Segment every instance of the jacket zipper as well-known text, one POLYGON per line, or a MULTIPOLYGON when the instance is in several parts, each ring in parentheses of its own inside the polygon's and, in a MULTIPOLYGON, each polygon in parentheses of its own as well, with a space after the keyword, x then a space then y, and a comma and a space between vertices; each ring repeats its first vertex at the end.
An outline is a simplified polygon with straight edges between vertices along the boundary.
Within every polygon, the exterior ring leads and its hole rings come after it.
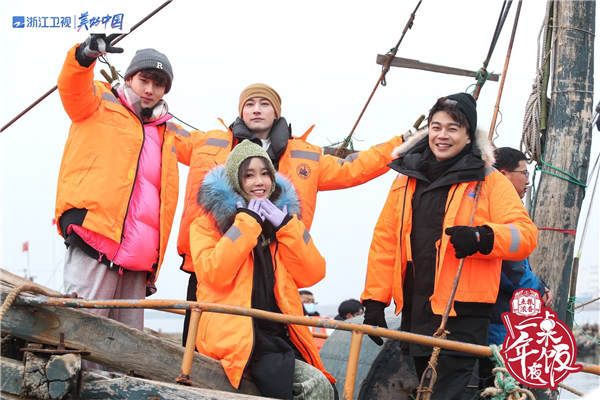
MULTIPOLYGON (((243 369, 242 372, 242 378, 243 376, 243 372, 246 370, 251 359, 254 351, 255 343, 255 335, 254 322, 254 318, 251 318, 251 326, 252 334, 251 332, 252 342, 251 351, 247 359, 243 369)), ((252 298, 255 290, 254 283, 254 276, 252 276, 252 286, 250 304, 251 309, 252 307, 252 298)), ((252 258, 253 270, 254 268, 254 250, 252 253, 252 258)))
MULTIPOLYGON (((159 172, 160 177, 159 188, 159 202, 158 231, 159 235, 157 260, 155 264, 152 265, 152 271, 150 275, 153 279, 153 285, 156 279, 156 274, 160 262, 161 254, 161 210, 163 203, 161 197, 163 192, 162 187, 162 175, 163 155, 165 143, 165 135, 167 130, 167 126, 165 121, 164 130, 162 136, 161 152, 160 156, 161 160, 161 169, 159 172), (156 268, 153 267, 156 266, 156 268)), ((158 125, 157 130, 159 133, 160 138, 160 130, 158 125)), ((176 157, 176 164, 178 163, 177 156, 176 157)), ((145 131, 144 133, 144 143, 145 141, 145 131)), ((138 160, 138 166, 139 164, 139 158, 138 160)), ((137 169, 136 174, 137 176, 137 169)))
POLYGON ((142 144, 140 147, 137 159, 136 168, 130 193, 127 204, 126 211, 122 225, 122 231, 120 241, 120 245, 114 258, 116 259, 118 253, 121 248, 124 236, 125 230, 125 224, 129 209, 130 203, 133 193, 138 172, 141 155, 145 141, 145 134, 143 121, 136 115, 134 114, 141 124, 142 136, 142 144))
MULTIPOLYGON (((300 339, 300 335, 294 331, 292 327, 290 326, 287 328, 295 333, 294 334, 299 343, 303 349, 306 353, 308 358, 309 359, 304 361, 306 361, 314 367, 316 368, 315 364, 316 364, 311 355, 310 351, 308 351, 308 350, 304 344, 300 339)), ((292 344, 295 346, 298 346, 293 342, 292 340, 292 344)), ((291 342, 291 338, 290 336, 290 340, 291 342)), ((301 354, 303 357, 305 356, 301 354)))
POLYGON ((444 231, 444 220, 450 205, 454 198, 454 196, 458 187, 459 186, 456 186, 453 191, 451 195, 450 199, 444 211, 443 217, 442 220, 442 231, 439 243, 436 244, 436 278, 434 278, 434 292, 437 279, 437 275, 440 267, 440 253, 441 243, 443 239, 444 231))

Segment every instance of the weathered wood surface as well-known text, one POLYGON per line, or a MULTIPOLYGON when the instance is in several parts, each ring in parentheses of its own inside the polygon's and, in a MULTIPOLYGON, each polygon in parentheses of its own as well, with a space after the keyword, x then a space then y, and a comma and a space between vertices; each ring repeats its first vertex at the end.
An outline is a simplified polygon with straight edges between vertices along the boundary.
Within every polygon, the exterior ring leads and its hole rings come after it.
MULTIPOLYGON (((554 66, 550 109, 543 157, 544 161, 569 173, 580 181, 586 181, 589 164, 591 140, 592 136, 593 92, 595 11, 596 1, 558 1, 555 26, 554 66)), ((571 274, 575 236, 556 231, 540 230, 537 250, 530 257, 531 265, 534 271, 543 278, 555 294, 553 307, 558 313, 560 319, 564 321, 566 316, 571 274)), ((540 179, 535 208, 534 220, 537 226, 573 230, 577 228, 578 219, 585 192, 584 188, 560 178, 542 172, 540 179)), ((554 174, 558 171, 548 170, 554 174)))
POLYGON ((33 285, 45 290, 49 293, 58 296, 62 296, 61 293, 41 285, 35 283, 18 275, 12 273, 8 271, 3 268, 0 268, 0 282, 4 282, 8 286, 13 287, 17 287, 26 284, 33 285))
MULTIPOLYGON (((145 400, 149 399, 180 400, 194 399, 203 400, 238 400, 263 399, 265 398, 248 395, 190 387, 132 377, 121 374, 104 372, 99 373, 87 371, 83 371, 80 387, 76 395, 78 399, 112 399, 145 400)), ((0 361, 2 378, 0 398, 15 399, 24 399, 28 396, 22 397, 22 390, 24 371, 23 363, 3 357, 0 361)))
POLYGON ((80 355, 76 354, 54 355, 49 356, 27 352, 24 361, 24 370, 21 395, 38 399, 63 399, 75 391, 81 367, 81 360, 80 355))
MULTIPOLYGON (((394 57, 390 65, 396 67, 406 68, 448 74, 471 77, 477 77, 477 71, 474 71, 458 68, 422 62, 417 60, 400 57, 394 57)), ((376 60, 377 64, 383 65, 387 58, 387 55, 378 54, 376 60)), ((494 81, 499 81, 499 74, 490 73, 487 78, 487 80, 494 81)))
POLYGON ((100 376, 85 372, 83 373, 82 386, 79 395, 81 399, 98 399, 102 398, 116 400, 145 400, 150 399, 157 400, 161 399, 168 400, 187 400, 191 399, 202 400, 237 400, 266 399, 263 397, 200 388, 188 387, 175 384, 152 381, 128 376, 123 376, 107 379, 100 376))
POLYGON ((6 393, 16 395, 20 394, 23 389, 23 375, 24 367, 22 362, 16 361, 6 357, 0 357, 0 390, 4 396, 6 393))
MULTIPOLYGON (((13 305, 4 317, 1 326, 2 332, 31 341, 55 345, 59 344, 59 333, 65 333, 65 347, 89 351, 90 355, 83 358, 108 366, 117 371, 128 373, 132 371, 139 375, 149 379, 174 382, 180 371, 184 348, 177 345, 129 327, 116 321, 98 316, 82 310, 57 307, 38 307, 13 305)), ((236 391, 229 382, 220 364, 214 360, 196 353, 193 362, 191 380, 195 386, 224 391, 236 391)), ((11 289, 8 285, 19 285, 19 282, 7 282, 11 275, 1 271, 1 297, 2 303, 11 289)), ((252 382, 244 377, 238 392, 250 394, 259 394, 252 382)))

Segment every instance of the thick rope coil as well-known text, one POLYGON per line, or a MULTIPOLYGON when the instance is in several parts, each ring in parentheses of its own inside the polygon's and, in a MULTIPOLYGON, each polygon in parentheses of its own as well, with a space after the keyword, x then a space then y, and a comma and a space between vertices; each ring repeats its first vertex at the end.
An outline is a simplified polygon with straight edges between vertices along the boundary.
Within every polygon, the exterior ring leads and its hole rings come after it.
POLYGON ((545 63, 549 61, 550 49, 542 56, 541 54, 547 50, 540 50, 542 33, 547 26, 550 10, 548 10, 538 36, 538 46, 536 61, 536 74, 530 95, 525 108, 522 136, 520 144, 521 149, 529 159, 537 161, 541 158, 542 149, 541 140, 541 100, 545 93, 540 93, 543 86, 543 78, 544 74, 543 70, 545 63))
POLYGON ((542 75, 539 69, 532 87, 532 91, 526 104, 523 125, 522 136, 520 144, 521 149, 529 159, 537 161, 541 158, 541 143, 540 120, 541 109, 540 98, 540 90, 542 79, 542 75))

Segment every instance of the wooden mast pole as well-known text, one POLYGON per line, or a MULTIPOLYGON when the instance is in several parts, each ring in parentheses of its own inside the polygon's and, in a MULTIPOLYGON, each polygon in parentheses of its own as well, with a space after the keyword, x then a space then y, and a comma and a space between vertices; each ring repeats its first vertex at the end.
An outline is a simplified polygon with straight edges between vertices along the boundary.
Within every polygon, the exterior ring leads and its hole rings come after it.
POLYGON ((595 1, 558 1, 555 16, 555 32, 556 38, 553 59, 554 70, 552 80, 552 91, 547 133, 540 166, 546 173, 542 172, 536 197, 534 221, 540 229, 538 247, 530 258, 532 267, 546 282, 555 294, 553 307, 562 321, 566 320, 575 238, 573 233, 576 228, 585 192, 583 184, 586 180, 590 158, 593 105, 593 57, 595 22, 595 1), (561 172, 564 171, 576 179, 570 178, 561 172), (556 174, 566 176, 560 179, 556 174))

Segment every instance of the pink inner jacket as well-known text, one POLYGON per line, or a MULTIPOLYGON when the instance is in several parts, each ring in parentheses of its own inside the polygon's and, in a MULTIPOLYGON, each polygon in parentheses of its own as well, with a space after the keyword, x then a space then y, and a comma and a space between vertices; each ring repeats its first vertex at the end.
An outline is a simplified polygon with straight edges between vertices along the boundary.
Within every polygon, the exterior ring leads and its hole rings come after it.
MULTIPOLYGON (((159 247, 160 186, 161 182, 161 155, 162 139, 157 126, 172 118, 168 113, 154 121, 144 123, 145 138, 140 156, 137 174, 124 225, 123 238, 120 244, 92 231, 77 225, 70 226, 85 242, 114 263, 128 270, 141 271, 152 271, 152 267, 158 261, 159 247)), ((121 103, 127 105, 124 96, 120 96, 121 103)))

